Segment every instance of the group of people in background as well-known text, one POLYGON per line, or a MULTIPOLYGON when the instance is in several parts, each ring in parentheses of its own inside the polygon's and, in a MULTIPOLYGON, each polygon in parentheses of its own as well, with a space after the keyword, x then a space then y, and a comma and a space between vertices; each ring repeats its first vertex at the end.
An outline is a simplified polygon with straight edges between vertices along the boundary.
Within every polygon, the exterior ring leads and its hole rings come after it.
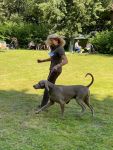
MULTIPOLYGON (((80 41, 78 39, 75 43, 73 54, 74 52, 74 51, 78 53, 96 53, 96 52, 93 45, 88 41, 85 48, 83 49, 81 45, 80 47, 80 43, 79 45, 80 41)), ((31 41, 30 43, 29 41, 28 48, 29 49, 33 50, 31 49, 38 50, 45 50, 49 49, 50 51, 50 49, 44 42, 39 44, 35 44, 34 41, 31 41)))
POLYGON ((28 49, 31 50, 47 50, 47 47, 45 43, 43 42, 37 43, 37 45, 34 41, 30 41, 28 44, 28 49))
POLYGON ((11 49, 17 49, 19 45, 18 43, 18 39, 16 37, 12 37, 11 40, 11 42, 8 47, 11 49))
MULTIPOLYGON (((95 54, 96 52, 94 46, 88 41, 84 49, 80 44, 80 42, 81 41, 77 40, 74 45, 74 51, 73 49, 72 53, 76 52, 79 53, 91 53, 95 54)), ((32 39, 28 44, 27 48, 30 50, 48 50, 46 49, 50 50, 50 47, 47 46, 45 42, 38 43, 36 44, 32 39)), ((19 48, 18 39, 16 37, 12 37, 11 39, 11 43, 10 44, 6 44, 6 47, 10 49, 18 49, 19 48)))
POLYGON ((75 43, 74 50, 75 52, 80 53, 96 53, 96 52, 93 45, 88 41, 85 48, 84 49, 80 46, 79 42, 81 41, 77 40, 75 43))
POLYGON ((0 49, 17 49, 19 45, 18 46, 18 41, 16 37, 13 37, 9 40, 11 40, 10 44, 7 44, 6 41, 1 40, 3 41, 0 41, 0 49))

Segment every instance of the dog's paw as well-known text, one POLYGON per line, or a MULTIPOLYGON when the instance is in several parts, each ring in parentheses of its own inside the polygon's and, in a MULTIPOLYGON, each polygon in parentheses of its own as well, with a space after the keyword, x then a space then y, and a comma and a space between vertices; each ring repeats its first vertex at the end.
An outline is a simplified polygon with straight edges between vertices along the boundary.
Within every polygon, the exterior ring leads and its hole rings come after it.
POLYGON ((83 115, 83 113, 76 113, 77 118, 78 117, 82 117, 83 115))
POLYGON ((35 110, 35 114, 39 114, 41 112, 37 110, 36 112, 35 110))

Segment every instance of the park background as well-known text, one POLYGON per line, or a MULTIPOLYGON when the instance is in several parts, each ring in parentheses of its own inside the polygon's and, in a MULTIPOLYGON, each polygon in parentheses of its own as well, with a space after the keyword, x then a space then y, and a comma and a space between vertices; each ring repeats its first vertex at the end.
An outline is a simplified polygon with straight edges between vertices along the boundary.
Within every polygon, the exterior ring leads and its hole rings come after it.
POLYGON ((0 150, 77 150, 113 150, 113 55, 113 33, 112 29, 113 23, 113 13, 112 0, 4 0, 0 2, 0 40, 9 43, 12 37, 17 37, 20 49, 12 49, 6 50, 0 49, 0 150), (87 36, 96 47, 99 53, 97 54, 75 54, 70 53, 68 48, 66 54, 70 63, 63 67, 63 72, 57 82, 57 84, 69 85, 74 84, 78 84, 87 85, 90 81, 90 77, 85 78, 85 73, 90 72, 94 75, 95 81, 90 89, 91 93, 91 104, 93 105, 95 112, 95 116, 92 118, 89 108, 81 118, 77 115, 81 110, 74 100, 73 100, 66 106, 64 116, 65 114, 65 119, 63 121, 60 117, 60 108, 57 104, 50 108, 48 112, 43 112, 39 115, 34 114, 34 110, 40 102, 42 98, 43 90, 35 91, 32 86, 39 81, 43 79, 46 79, 49 71, 49 63, 37 64, 37 58, 44 58, 48 57, 48 51, 28 50, 26 49, 29 41, 33 40, 38 43, 45 41, 48 35, 53 33, 57 33, 66 38, 68 42, 73 42, 73 38, 82 35, 87 36))
POLYGON ((48 34, 57 33, 65 37, 67 43, 66 50, 69 50, 69 45, 74 45, 74 38, 82 35, 87 38, 90 38, 90 40, 95 47, 100 53, 106 53, 113 54, 113 33, 112 29, 113 19, 113 0, 2 0, 0 3, 0 40, 5 40, 9 45, 12 37, 16 37, 18 40, 20 48, 27 48, 30 41, 34 41, 36 43, 43 43, 48 35, 48 34))

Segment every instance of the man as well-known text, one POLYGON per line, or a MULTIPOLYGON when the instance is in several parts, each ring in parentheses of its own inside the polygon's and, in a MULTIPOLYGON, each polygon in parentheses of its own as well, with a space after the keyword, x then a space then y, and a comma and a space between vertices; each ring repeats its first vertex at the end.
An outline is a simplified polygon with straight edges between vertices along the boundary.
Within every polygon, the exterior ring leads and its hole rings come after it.
POLYGON ((77 42, 75 44, 75 52, 76 50, 79 54, 81 51, 81 46, 79 44, 79 40, 77 40, 77 42))
MULTIPOLYGON (((68 62, 67 58, 65 54, 64 48, 63 48, 65 44, 65 42, 63 38, 55 34, 51 35, 49 35, 46 42, 49 47, 50 47, 51 51, 49 54, 49 58, 47 59, 40 59, 36 60, 38 61, 38 63, 46 62, 50 61, 51 62, 50 67, 50 71, 48 77, 48 79, 46 79, 54 84, 55 84, 56 80, 62 72, 62 66, 66 65, 68 62)), ((42 101, 40 107, 42 107, 48 103, 49 97, 47 90, 45 90, 44 93, 42 101)))

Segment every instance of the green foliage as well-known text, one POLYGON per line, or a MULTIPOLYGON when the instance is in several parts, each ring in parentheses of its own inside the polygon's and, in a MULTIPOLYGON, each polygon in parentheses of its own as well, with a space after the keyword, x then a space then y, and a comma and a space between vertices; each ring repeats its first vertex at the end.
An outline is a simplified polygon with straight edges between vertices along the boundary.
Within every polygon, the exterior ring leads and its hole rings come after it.
POLYGON ((98 28, 100 24, 99 20, 100 16, 105 10, 105 8, 101 1, 97 0, 96 1, 92 0, 71 0, 59 0, 55 1, 51 0, 48 0, 48 1, 44 3, 40 3, 40 5, 39 6, 43 13, 43 19, 47 21, 50 26, 50 32, 57 32, 65 35, 69 37, 71 37, 77 34, 78 33, 84 32, 85 33, 92 31, 94 28, 98 28), (90 27, 92 28, 89 28, 90 27))
POLYGON ((5 15, 4 17, 5 13, 3 7, 4 5, 3 0, 1 0, 0 3, 0 25, 5 19, 5 15))
MULTIPOLYGON (((11 31, 8 31, 7 33, 11 32, 11 36, 13 33, 12 31, 15 26, 14 33, 17 37, 21 40, 18 32, 27 33, 23 36, 22 37, 26 39, 22 41, 25 41, 19 43, 26 43, 27 39, 27 38, 31 39, 31 34, 32 34, 36 41, 38 37, 39 39, 40 28, 42 28, 42 34, 40 34, 40 37, 43 41, 43 36, 47 35, 49 33, 57 33, 65 36, 70 39, 71 38, 79 33, 86 34, 90 33, 92 31, 99 31, 106 30, 111 28, 110 16, 110 12, 112 0, 59 0, 2 0, 0 3, 0 21, 3 25, 3 32, 5 31, 4 22, 5 24, 11 24, 9 22, 14 22, 10 25, 11 31), (33 34, 35 29, 37 30, 37 33, 33 34), (23 32, 23 27, 24 29, 25 30, 29 30, 23 32), (28 26, 24 28, 23 26, 28 26), (16 32, 15 30, 16 28, 17 30, 16 32), (33 29, 30 28, 32 27, 33 29), (32 33, 30 32, 33 31, 32 33)), ((1 31, 1 36, 5 34, 1 31)), ((9 34, 5 35, 5 37, 9 37, 9 34)))
POLYGON ((24 4, 25 9, 23 13, 23 20, 27 22, 34 23, 38 23, 36 24, 42 23, 42 12, 40 8, 39 7, 40 1, 43 2, 43 1, 39 0, 35 1, 37 0, 26 0, 25 6, 24 4))
POLYGON ((29 41, 34 40, 36 42, 40 42, 41 39, 45 40, 48 34, 48 31, 46 27, 45 29, 45 25, 28 24, 20 23, 22 24, 19 24, 10 22, 6 22, 5 24, 0 26, 0 36, 1 34, 0 38, 4 39, 9 42, 10 42, 10 38, 14 36, 15 38, 16 36, 19 42, 19 46, 21 47, 25 47, 27 46, 29 41))
POLYGON ((51 33, 52 31, 55 32, 55 31, 59 25, 60 21, 62 21, 62 20, 65 16, 66 8, 64 0, 55 0, 57 1, 52 0, 48 0, 48 2, 40 3, 40 4, 39 6, 43 13, 43 19, 47 24, 48 22, 48 24, 50 28, 51 33))
POLYGON ((100 53, 109 54, 113 54, 113 31, 105 31, 101 32, 98 32, 95 37, 94 36, 91 40, 92 43, 100 53))

